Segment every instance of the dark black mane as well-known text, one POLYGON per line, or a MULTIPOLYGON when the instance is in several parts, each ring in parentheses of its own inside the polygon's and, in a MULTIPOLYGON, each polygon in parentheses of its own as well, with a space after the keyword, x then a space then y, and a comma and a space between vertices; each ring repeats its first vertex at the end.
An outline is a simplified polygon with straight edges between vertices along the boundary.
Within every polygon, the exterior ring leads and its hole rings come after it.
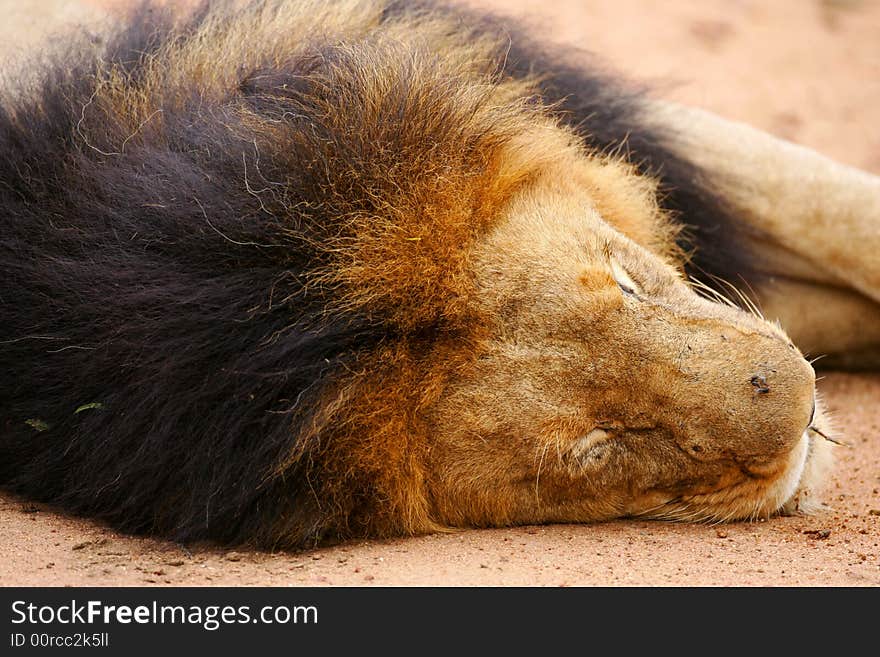
MULTIPOLYGON (((323 531, 309 524, 313 494, 301 494, 308 484, 293 467, 283 481, 267 479, 273 465, 285 459, 313 417, 319 395, 358 354, 387 338, 387 328, 363 315, 326 316, 326 299, 305 293, 300 278, 316 256, 305 246, 319 222, 286 239, 256 198, 241 188, 242 167, 255 160, 254 145, 237 140, 228 128, 237 118, 218 107, 207 110, 216 123, 186 112, 163 115, 169 142, 120 151, 111 125, 83 146, 80 111, 95 92, 97 59, 75 50, 48 68, 39 88, 25 91, 26 104, 14 100, 0 108, 0 364, 0 480, 7 488, 104 519, 128 531, 161 533, 181 540, 207 537, 226 542, 269 542, 263 516, 299 518, 302 541, 323 531)), ((121 64, 136 85, 147 58, 173 36, 187 33, 162 13, 143 7, 108 45, 103 60, 121 64)), ((205 15, 199 11, 189 23, 194 30, 205 15)), ((255 186, 265 182, 252 170, 255 186)))

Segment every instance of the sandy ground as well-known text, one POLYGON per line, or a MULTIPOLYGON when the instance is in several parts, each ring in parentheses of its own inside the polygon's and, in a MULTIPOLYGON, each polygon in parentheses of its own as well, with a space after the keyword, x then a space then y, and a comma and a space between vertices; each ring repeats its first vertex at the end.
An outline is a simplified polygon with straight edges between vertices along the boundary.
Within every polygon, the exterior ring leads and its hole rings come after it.
MULTIPOLYGON (((472 531, 388 541, 361 542, 298 554, 258 553, 179 545, 124 536, 93 522, 72 518, 7 494, 0 497, 0 585, 458 585, 583 586, 587 585, 880 586, 880 375, 828 373, 819 386, 848 445, 838 449, 838 466, 828 489, 829 510, 813 517, 775 518, 765 522, 707 526, 633 521, 472 531)), ((532 3, 486 0, 476 3, 531 16, 545 37, 592 50, 624 74, 656 82, 665 97, 695 104, 809 146, 849 164, 880 174, 880 131, 876 122, 880 99, 880 2, 869 0, 663 0, 567 0, 544 4, 540 15, 532 3)), ((119 0, 38 0, 0 0, 0 60, 31 52, 62 22, 97 20, 119 0)))

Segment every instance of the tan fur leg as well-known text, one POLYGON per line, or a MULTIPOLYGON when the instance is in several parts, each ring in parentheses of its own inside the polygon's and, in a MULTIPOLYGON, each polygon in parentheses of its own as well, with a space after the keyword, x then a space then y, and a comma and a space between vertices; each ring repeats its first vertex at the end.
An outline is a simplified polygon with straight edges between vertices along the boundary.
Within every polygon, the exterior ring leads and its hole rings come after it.
POLYGON ((880 368, 880 306, 852 289, 797 279, 778 277, 769 278, 759 289, 761 310, 768 319, 778 319, 794 342, 808 358, 822 357, 819 367, 843 367, 849 369, 880 368))
POLYGON ((649 111, 670 132, 679 151, 711 173, 724 196, 737 208, 746 227, 744 247, 754 253, 765 279, 754 291, 767 320, 778 319, 802 350, 812 355, 827 354, 847 366, 880 364, 880 178, 835 162, 811 150, 776 138, 743 124, 729 121, 705 111, 666 103, 656 103, 649 111))

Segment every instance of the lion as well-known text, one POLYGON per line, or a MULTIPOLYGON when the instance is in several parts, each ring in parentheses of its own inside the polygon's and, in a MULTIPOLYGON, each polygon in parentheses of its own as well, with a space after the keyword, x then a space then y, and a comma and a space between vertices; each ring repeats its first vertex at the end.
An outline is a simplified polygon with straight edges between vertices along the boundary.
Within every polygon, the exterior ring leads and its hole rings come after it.
POLYGON ((522 28, 478 11, 441 3, 386 0, 250 0, 205 4, 184 15, 145 4, 97 41, 71 35, 50 62, 32 63, 5 87, 0 108, 0 407, 0 484, 7 490, 109 523, 121 531, 189 541, 295 550, 344 540, 537 523, 585 523, 632 517, 701 522, 731 521, 819 511, 836 440, 818 395, 810 356, 824 354, 837 366, 874 366, 880 353, 880 179, 705 111, 661 102, 636 86, 542 46, 522 28))

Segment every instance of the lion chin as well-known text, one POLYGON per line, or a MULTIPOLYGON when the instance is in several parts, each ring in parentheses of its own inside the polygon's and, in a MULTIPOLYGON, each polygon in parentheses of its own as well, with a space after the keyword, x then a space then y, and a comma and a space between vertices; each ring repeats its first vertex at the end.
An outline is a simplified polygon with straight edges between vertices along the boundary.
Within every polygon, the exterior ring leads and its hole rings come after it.
POLYGON ((818 498, 833 464, 833 443, 808 427, 785 459, 760 473, 750 469, 750 477, 739 483, 708 494, 682 496, 670 499, 648 511, 636 515, 653 519, 711 523, 747 520, 752 521, 767 519, 776 515, 811 515, 829 508, 818 498))

